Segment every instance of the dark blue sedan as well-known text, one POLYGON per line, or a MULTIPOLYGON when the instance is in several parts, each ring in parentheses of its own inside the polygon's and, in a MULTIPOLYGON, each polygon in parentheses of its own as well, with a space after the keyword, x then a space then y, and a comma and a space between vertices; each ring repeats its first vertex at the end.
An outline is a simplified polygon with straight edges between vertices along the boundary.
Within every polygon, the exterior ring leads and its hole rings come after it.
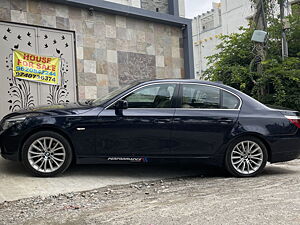
POLYGON ((233 176, 244 177, 254 176, 261 173, 268 161, 273 163, 291 160, 297 158, 300 153, 300 114, 296 111, 272 109, 235 89, 221 84, 194 80, 157 80, 133 84, 117 90, 102 98, 82 103, 50 106, 11 113, 3 118, 0 125, 0 141, 1 155, 6 159, 22 161, 25 167, 36 176, 53 176, 64 172, 69 166, 72 161, 78 164, 113 163, 149 163, 157 161, 179 160, 205 162, 225 167, 233 176))

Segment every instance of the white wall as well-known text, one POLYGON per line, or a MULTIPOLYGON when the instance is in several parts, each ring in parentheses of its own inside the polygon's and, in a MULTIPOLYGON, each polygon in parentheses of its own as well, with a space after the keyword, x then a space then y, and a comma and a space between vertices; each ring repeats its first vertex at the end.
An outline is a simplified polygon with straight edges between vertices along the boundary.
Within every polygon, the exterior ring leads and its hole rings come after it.
POLYGON ((185 0, 178 0, 179 6, 179 16, 181 17, 185 17, 185 0))
POLYGON ((217 52, 216 47, 221 41, 217 38, 222 32, 222 28, 221 24, 222 20, 220 11, 219 4, 213 4, 213 10, 207 13, 198 16, 194 19, 192 23, 193 29, 194 57, 195 73, 195 77, 203 79, 202 75, 207 68, 207 61, 206 57, 214 54, 217 52), (213 23, 213 28, 207 29, 208 30, 203 29, 203 21, 208 18, 212 19, 209 21, 213 23))
POLYGON ((141 8, 141 4, 140 0, 105 0, 108 1, 120 4, 131 6, 141 8))
POLYGON ((248 0, 222 0, 221 3, 221 12, 223 24, 222 25, 224 34, 237 33, 240 26, 247 27, 249 24, 248 20, 254 13, 254 9, 251 8, 251 2, 248 0))
POLYGON ((254 8, 252 8, 250 0, 221 0, 221 13, 218 12, 218 4, 213 3, 214 11, 204 14, 198 16, 194 18, 193 23, 194 60, 195 68, 195 76, 198 78, 203 79, 203 72, 208 68, 207 61, 206 57, 217 53, 216 47, 221 41, 217 38, 221 34, 228 34, 240 32, 238 28, 242 26, 247 28, 248 24, 248 19, 253 16, 254 12, 254 8), (206 31, 202 29, 201 19, 211 14, 215 15, 214 16, 214 28, 206 31))
MULTIPOLYGON (((141 1, 139 0, 105 0, 108 1, 121 4, 135 7, 141 8, 141 1)), ((185 0, 178 0, 179 6, 178 5, 179 9, 179 16, 181 17, 185 17, 185 0)), ((151 1, 153 0, 148 0, 151 1)))

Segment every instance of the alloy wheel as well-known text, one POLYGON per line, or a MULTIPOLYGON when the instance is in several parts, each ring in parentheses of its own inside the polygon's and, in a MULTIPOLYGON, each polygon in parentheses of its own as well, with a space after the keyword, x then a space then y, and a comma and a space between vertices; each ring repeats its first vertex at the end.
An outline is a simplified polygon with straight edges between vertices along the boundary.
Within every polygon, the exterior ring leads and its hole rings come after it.
POLYGON ((261 147, 256 143, 252 141, 242 141, 237 144, 236 144, 231 153, 231 163, 235 170, 240 173, 244 175, 249 175, 254 173, 259 170, 263 163, 264 157, 263 151, 261 147))
POLYGON ((42 137, 32 142, 32 143, 29 148, 28 153, 28 160, 31 166, 36 170, 43 173, 51 173, 57 170, 62 166, 65 161, 66 157, 66 151, 64 146, 60 141, 55 138, 51 137, 42 137))

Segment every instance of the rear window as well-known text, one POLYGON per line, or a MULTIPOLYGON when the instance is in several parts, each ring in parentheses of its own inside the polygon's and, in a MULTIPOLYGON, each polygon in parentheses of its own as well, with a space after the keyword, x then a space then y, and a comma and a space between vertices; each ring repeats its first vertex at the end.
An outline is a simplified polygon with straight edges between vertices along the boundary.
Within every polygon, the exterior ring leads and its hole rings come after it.
POLYGON ((214 87, 202 85, 192 84, 185 84, 183 85, 182 86, 182 102, 181 107, 184 108, 189 108, 208 109, 219 109, 220 107, 220 89, 214 87))
POLYGON ((222 108, 225 109, 238 109, 240 104, 240 100, 235 96, 233 94, 229 93, 226 91, 222 91, 223 96, 222 101, 222 108))

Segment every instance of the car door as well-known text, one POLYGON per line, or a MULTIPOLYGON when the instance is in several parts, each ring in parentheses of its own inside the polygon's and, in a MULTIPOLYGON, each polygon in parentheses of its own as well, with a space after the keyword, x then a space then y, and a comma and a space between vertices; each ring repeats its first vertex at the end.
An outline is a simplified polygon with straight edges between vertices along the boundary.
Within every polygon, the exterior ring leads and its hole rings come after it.
POLYGON ((113 104, 108 107, 100 113, 98 120, 97 143, 96 147, 98 155, 113 156, 142 156, 161 155, 170 151, 170 136, 175 109, 173 106, 175 92, 178 91, 177 84, 172 82, 170 83, 158 83, 148 84, 137 88, 124 96, 120 96, 119 100, 126 100, 128 103, 128 109, 123 110, 122 115, 116 114, 113 104))
POLYGON ((193 83, 181 83, 180 88, 178 102, 174 118, 174 123, 171 138, 172 147, 171 150, 172 154, 184 156, 208 156, 213 154, 224 144, 231 134, 232 129, 238 118, 241 101, 239 97, 220 88, 215 86, 193 83))

